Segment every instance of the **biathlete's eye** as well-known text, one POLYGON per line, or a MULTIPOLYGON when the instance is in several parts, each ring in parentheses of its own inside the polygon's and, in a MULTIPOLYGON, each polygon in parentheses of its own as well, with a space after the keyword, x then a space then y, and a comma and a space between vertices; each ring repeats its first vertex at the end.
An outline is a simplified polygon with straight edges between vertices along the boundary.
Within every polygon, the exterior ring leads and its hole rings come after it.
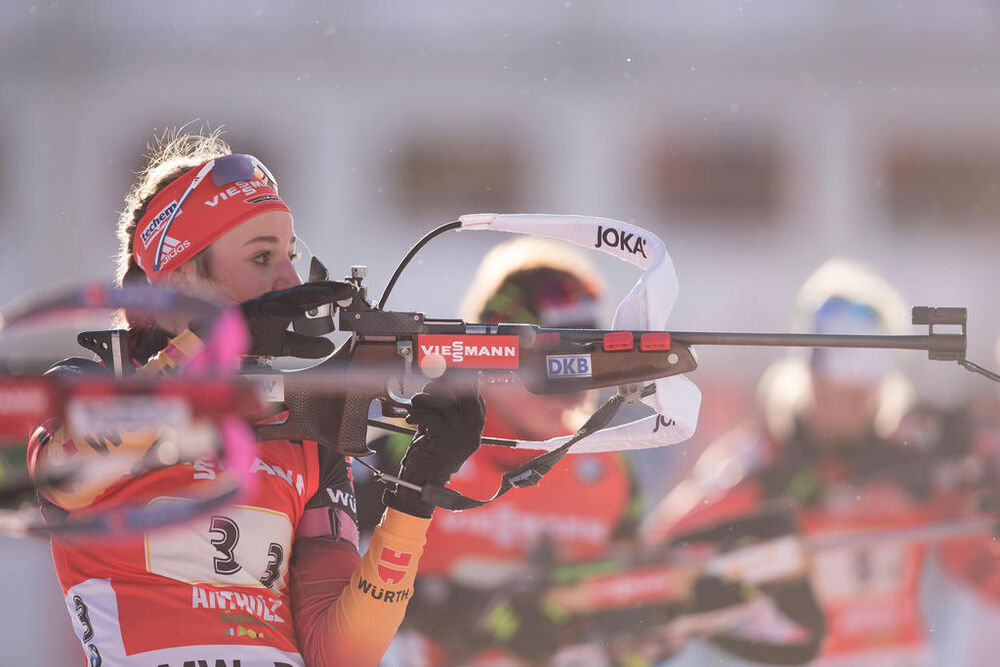
POLYGON ((289 253, 289 260, 293 262, 298 261, 302 256, 301 252, 297 251, 293 251, 289 253))
POLYGON ((267 266, 270 262, 271 256, 271 251, 264 251, 252 257, 252 261, 256 264, 263 266, 267 266))

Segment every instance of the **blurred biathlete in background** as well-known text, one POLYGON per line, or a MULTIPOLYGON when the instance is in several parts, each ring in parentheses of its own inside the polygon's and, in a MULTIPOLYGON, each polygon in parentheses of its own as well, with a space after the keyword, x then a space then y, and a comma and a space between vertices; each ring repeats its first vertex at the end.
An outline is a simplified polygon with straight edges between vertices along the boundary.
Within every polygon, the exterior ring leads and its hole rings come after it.
MULTIPOLYGON (((354 493, 346 457, 316 442, 269 441, 260 443, 252 469, 257 481, 251 496, 182 525, 114 541, 53 538, 52 549, 58 575, 75 628, 91 665, 375 665, 404 616, 433 508, 408 489, 387 492, 388 506, 363 558, 359 555, 354 493)), ((292 263, 296 252, 292 215, 278 193, 275 180, 256 158, 236 154, 216 134, 185 134, 161 142, 127 200, 118 228, 122 246, 118 283, 147 282, 240 306, 251 335, 250 354, 256 357, 293 356, 317 359, 333 352, 331 341, 286 332, 289 322, 311 307, 355 297, 356 289, 349 283, 324 281, 302 285, 292 263)), ((474 391, 457 395, 440 381, 413 397, 412 419, 419 425, 398 476, 413 483, 444 482, 477 447, 484 418, 483 402, 474 391)), ((83 481, 51 492, 40 500, 45 517, 81 514, 119 503, 183 503, 176 490, 197 487, 224 473, 212 458, 205 458, 95 485, 83 481)), ((131 357, 141 374, 178 372, 201 345, 196 324, 167 318, 154 322, 129 322, 131 357)), ((52 457, 71 460, 99 456, 99 449, 51 420, 37 429, 28 448, 29 468, 38 474, 52 457)), ((96 362, 75 357, 58 364, 51 373, 76 374, 111 372, 96 362)), ((154 442, 127 442, 129 447, 145 449, 154 442)))
MULTIPOLYGON (((931 638, 936 664, 974 665, 992 663, 1000 652, 1000 543, 1000 532, 1000 395, 994 392, 989 395, 978 396, 955 411, 959 421, 951 430, 952 454, 960 457, 961 466, 952 466, 952 485, 960 488, 971 480, 983 493, 948 493, 941 509, 941 522, 963 522, 971 515, 984 511, 993 515, 998 523, 991 534, 972 535, 942 541, 932 549, 922 591, 925 615, 932 630, 931 638)), ((1000 361, 1000 339, 996 356, 1000 361)))
MULTIPOLYGON (((939 510, 934 490, 932 444, 906 439, 900 425, 912 402, 912 389, 896 368, 889 351, 820 348, 804 354, 793 353, 767 370, 761 382, 762 424, 739 428, 707 448, 691 476, 664 499, 642 527, 645 538, 652 542, 766 508, 791 509, 811 546, 828 537, 856 531, 889 531, 933 523, 939 510)), ((927 546, 917 541, 850 541, 813 550, 812 583, 825 617, 826 633, 816 665, 931 665, 927 633, 920 611, 920 578, 927 546)), ((908 314, 897 291, 864 267, 844 260, 831 260, 819 268, 801 288, 797 305, 798 329, 820 333, 905 334, 908 314)), ((726 632, 777 645, 794 641, 802 634, 793 615, 760 596, 757 606, 726 632)), ((702 664, 707 660, 739 663, 707 643, 695 642, 679 653, 670 664, 702 664)), ((758 661, 770 662, 766 650, 758 661)))
MULTIPOLYGON (((386 656, 386 665, 522 664, 519 655, 554 661, 556 635, 510 615, 516 610, 490 607, 491 600, 551 565, 602 557, 614 539, 632 535, 641 508, 631 472, 622 453, 592 453, 568 455, 536 486, 515 491, 478 510, 438 516, 428 532, 415 599, 409 607, 401 633, 386 656)), ((538 324, 544 327, 596 328, 603 285, 587 258, 563 243, 524 237, 495 247, 484 259, 464 299, 461 315, 469 322, 538 324)), ((484 435, 539 441, 574 432, 591 412, 594 397, 588 394, 535 395, 516 384, 484 385, 482 391, 488 410, 484 435)), ((502 474, 539 453, 485 445, 452 477, 452 487, 474 498, 488 498, 496 491, 502 474)), ((406 444, 393 435, 373 443, 385 461, 396 458, 406 444)), ((376 494, 360 490, 362 525, 374 522, 380 509, 366 506, 376 494)))

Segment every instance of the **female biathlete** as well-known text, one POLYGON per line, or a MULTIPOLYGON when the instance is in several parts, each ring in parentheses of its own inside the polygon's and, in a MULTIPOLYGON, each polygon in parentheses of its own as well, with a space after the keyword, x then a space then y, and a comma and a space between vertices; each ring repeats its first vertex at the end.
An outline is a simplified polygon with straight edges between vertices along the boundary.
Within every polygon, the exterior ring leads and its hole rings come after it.
MULTIPOLYGON (((375 665, 403 619, 433 508, 414 491, 400 487, 385 494, 388 506, 364 556, 359 555, 355 497, 346 457, 316 442, 261 441, 250 472, 257 481, 250 496, 181 525, 115 541, 52 538, 55 565, 73 623, 91 665, 215 666, 375 665)), ((295 245, 292 216, 268 170, 252 156, 236 154, 216 134, 186 134, 161 142, 126 201, 118 229, 122 245, 118 283, 147 282, 239 305, 250 329, 252 355, 318 358, 333 352, 330 341, 286 332, 288 322, 316 305, 353 298, 356 289, 349 283, 326 281, 302 285, 294 269, 295 245)), ((457 394, 438 381, 414 397, 410 421, 419 425, 398 476, 415 484, 446 481, 478 447, 485 411, 478 393, 457 394)), ((59 520, 126 502, 165 506, 186 501, 176 491, 213 483, 220 470, 215 460, 204 458, 99 484, 80 483, 47 491, 40 500, 45 517, 59 520)), ((196 325, 165 316, 152 323, 129 322, 132 359, 143 374, 174 373, 201 347, 196 325)), ((27 456, 33 472, 45 471, 48 460, 99 457, 99 448, 49 419, 34 431, 27 456)), ((51 373, 107 373, 99 363, 75 357, 55 366, 51 373)))

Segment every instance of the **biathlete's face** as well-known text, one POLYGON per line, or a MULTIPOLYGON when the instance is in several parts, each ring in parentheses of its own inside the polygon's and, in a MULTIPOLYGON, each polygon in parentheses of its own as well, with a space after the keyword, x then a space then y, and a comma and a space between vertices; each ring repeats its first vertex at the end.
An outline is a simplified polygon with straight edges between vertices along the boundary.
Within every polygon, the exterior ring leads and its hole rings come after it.
POLYGON ((532 394, 517 381, 511 384, 483 385, 481 391, 488 408, 496 413, 505 424, 517 432, 519 436, 532 439, 545 439, 573 432, 582 425, 581 416, 586 416, 582 410, 588 406, 588 392, 545 395, 532 394))
POLYGON ((812 380, 812 400, 803 413, 803 425, 820 444, 835 446, 854 444, 863 444, 872 431, 878 410, 880 393, 878 384, 852 384, 827 378, 814 373, 812 380))
POLYGON ((213 242, 209 248, 210 277, 198 276, 194 261, 188 262, 177 269, 178 279, 194 286, 202 293, 236 303, 250 299, 271 291, 285 289, 302 284, 293 264, 297 254, 292 215, 284 211, 270 211, 249 219, 213 242))

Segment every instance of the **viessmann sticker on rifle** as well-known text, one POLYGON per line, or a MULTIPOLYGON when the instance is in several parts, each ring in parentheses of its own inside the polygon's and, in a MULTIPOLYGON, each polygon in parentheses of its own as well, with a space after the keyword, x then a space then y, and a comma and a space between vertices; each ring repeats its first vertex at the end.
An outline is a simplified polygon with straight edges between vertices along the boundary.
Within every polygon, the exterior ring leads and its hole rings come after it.
POLYGON ((428 357, 436 355, 444 359, 448 367, 461 368, 516 369, 519 365, 519 341, 517 336, 501 335, 464 335, 426 334, 417 336, 417 360, 418 364, 428 357))

